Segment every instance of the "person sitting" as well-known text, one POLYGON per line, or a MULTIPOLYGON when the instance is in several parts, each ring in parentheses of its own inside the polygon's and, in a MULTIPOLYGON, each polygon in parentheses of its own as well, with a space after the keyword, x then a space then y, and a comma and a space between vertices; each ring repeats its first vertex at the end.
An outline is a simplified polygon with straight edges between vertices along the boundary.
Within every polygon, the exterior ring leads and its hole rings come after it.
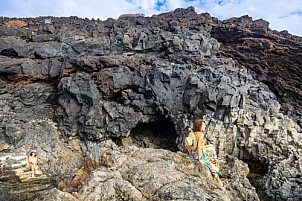
POLYGON ((32 150, 30 153, 29 157, 28 158, 28 162, 26 167, 32 171, 32 178, 36 177, 35 176, 35 174, 40 174, 40 172, 38 170, 38 157, 36 151, 37 150, 32 150))
POLYGON ((185 143, 188 150, 190 154, 191 155, 200 162, 203 167, 206 164, 209 168, 212 174, 221 186, 223 186, 223 184, 219 177, 219 166, 215 148, 213 145, 205 145, 204 139, 204 135, 203 131, 205 131, 206 126, 205 121, 201 119, 198 119, 194 121, 193 128, 193 132, 189 133, 189 136, 185 138, 185 143))

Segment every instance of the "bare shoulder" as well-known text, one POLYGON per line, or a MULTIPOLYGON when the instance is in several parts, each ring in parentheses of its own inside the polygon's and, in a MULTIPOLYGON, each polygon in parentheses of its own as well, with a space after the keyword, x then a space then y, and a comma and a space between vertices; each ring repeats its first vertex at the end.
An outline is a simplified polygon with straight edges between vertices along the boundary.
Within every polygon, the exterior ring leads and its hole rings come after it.
POLYGON ((204 135, 203 132, 196 132, 196 136, 198 141, 203 140, 204 135))

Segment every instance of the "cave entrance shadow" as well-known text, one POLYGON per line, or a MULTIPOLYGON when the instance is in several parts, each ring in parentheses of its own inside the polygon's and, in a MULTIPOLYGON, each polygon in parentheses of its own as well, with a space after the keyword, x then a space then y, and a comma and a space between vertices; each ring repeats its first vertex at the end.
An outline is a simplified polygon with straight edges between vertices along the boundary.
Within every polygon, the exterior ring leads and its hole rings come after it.
POLYGON ((251 153, 249 153, 244 147, 243 150, 243 154, 238 158, 244 162, 244 163, 248 164, 249 170, 250 170, 247 176, 247 178, 250 182, 253 187, 255 187, 257 193, 260 200, 266 201, 270 201, 272 199, 267 198, 265 194, 263 194, 263 190, 261 185, 259 185, 258 181, 262 179, 268 172, 268 167, 269 169, 268 162, 267 164, 266 160, 260 160, 260 158, 258 158, 252 157, 251 153))
POLYGON ((253 186, 255 186, 256 181, 260 179, 265 175, 268 173, 268 163, 264 160, 260 161, 260 158, 255 157, 257 156, 252 156, 252 154, 245 148, 243 148, 242 147, 240 156, 238 158, 248 165, 250 171, 247 177, 252 185, 253 186))
POLYGON ((162 149, 166 149, 172 151, 178 151, 178 149, 176 143, 175 143, 177 136, 174 125, 169 119, 165 118, 161 118, 156 121, 152 122, 145 123, 141 123, 131 130, 129 137, 117 140, 117 144, 120 146, 130 145, 134 145, 138 147, 149 148, 162 149))
POLYGON ((247 163, 250 171, 247 177, 252 185, 255 186, 255 182, 260 179, 265 175, 268 173, 268 168, 267 164, 265 164, 252 160, 241 160, 245 163, 247 163))

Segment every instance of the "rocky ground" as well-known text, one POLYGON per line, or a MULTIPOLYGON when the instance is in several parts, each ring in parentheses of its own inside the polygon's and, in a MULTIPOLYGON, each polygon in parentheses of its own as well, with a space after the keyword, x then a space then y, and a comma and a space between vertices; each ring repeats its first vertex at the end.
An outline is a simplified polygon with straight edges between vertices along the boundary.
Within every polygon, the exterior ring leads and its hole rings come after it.
POLYGON ((247 165, 235 158, 227 155, 226 158, 221 160, 223 180, 225 184, 225 188, 220 187, 207 168, 202 166, 188 155, 181 152, 177 153, 162 149, 143 148, 139 148, 135 146, 127 146, 117 147, 114 143, 110 142, 99 144, 91 153, 89 158, 91 162, 87 164, 84 168, 76 172, 75 176, 72 182, 67 185, 60 185, 61 189, 65 192, 54 190, 45 191, 39 194, 38 200, 46 200, 50 197, 54 197, 58 198, 63 195, 72 200, 155 200, 239 200, 259 200, 255 190, 251 185, 246 177, 249 171, 247 165), (90 171, 88 169, 95 169, 88 174, 82 173, 90 171), (83 186, 79 192, 77 189, 79 185, 83 186), (234 186, 236 181, 239 186, 234 186), (104 153, 100 156, 100 150, 104 153), (86 176, 85 181, 82 179, 86 176))
MULTIPOLYGON (((40 158, 39 163, 43 172, 51 175, 51 183, 57 187, 33 195, 30 199, 43 200, 177 200, 259 200, 256 190, 246 177, 249 172, 248 165, 240 160, 248 161, 265 167, 265 176, 255 182, 255 186, 265 199, 282 200, 301 200, 302 185, 301 89, 301 63, 286 54, 301 56, 301 38, 270 30, 266 21, 254 21, 246 16, 221 22, 207 14, 197 14, 192 7, 146 18, 142 16, 124 16, 117 20, 109 19, 105 21, 75 18, 42 18, 20 19, 28 23, 28 27, 12 28, 4 25, 10 18, 2 18, 0 29, 0 151, 24 157, 32 149, 37 149, 40 158), (222 168, 221 176, 226 188, 220 189, 207 168, 203 167, 184 153, 184 139, 196 118, 204 118, 207 123, 207 142, 215 145, 222 168), (281 63, 284 59, 290 61, 290 65, 281 63), (51 23, 45 23, 44 19, 51 19, 51 23)), ((0 182, 2 194, 13 197, 8 193, 13 189, 7 184, 15 180, 8 178, 0 182)), ((7 178, 2 170, 1 178, 7 178)))

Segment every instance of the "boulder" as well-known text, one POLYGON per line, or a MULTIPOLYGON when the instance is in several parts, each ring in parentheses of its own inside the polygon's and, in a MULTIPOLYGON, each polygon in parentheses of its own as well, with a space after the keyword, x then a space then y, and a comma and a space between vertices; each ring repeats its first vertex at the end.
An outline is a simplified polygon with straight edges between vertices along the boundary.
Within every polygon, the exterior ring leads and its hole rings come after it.
POLYGON ((35 201, 45 201, 49 200, 66 201, 74 201, 79 200, 77 197, 70 194, 66 192, 63 192, 55 188, 48 190, 39 192, 34 200, 35 201))
MULTIPOLYGON (((133 146, 112 147, 110 142, 98 146, 91 153, 93 157, 96 150, 101 150, 99 157, 93 159, 94 169, 89 176, 86 182, 80 190, 78 194, 80 200, 87 200, 91 199, 98 200, 117 200, 121 199, 130 200, 178 200, 197 200, 201 199, 220 200, 240 200, 248 198, 251 200, 259 200, 255 190, 250 184, 245 176, 249 171, 246 164, 230 156, 225 160, 221 162, 223 182, 227 188, 221 188, 218 183, 212 176, 210 170, 206 167, 202 167, 200 163, 188 155, 177 151, 177 153, 162 149, 140 148, 133 146), (232 173, 232 175, 227 175, 227 172, 232 173)), ((78 175, 76 175, 69 185, 78 179, 78 175)))

